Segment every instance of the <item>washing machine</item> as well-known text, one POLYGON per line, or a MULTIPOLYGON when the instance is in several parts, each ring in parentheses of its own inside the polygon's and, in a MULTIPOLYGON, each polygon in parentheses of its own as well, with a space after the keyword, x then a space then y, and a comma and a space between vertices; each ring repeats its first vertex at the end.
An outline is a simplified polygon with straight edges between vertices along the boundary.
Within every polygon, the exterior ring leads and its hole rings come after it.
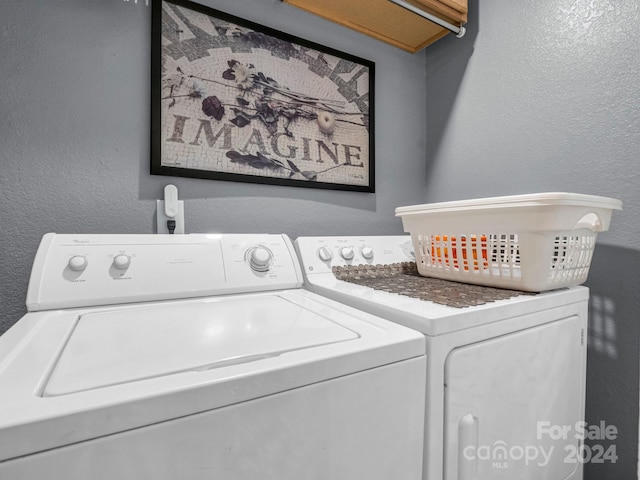
POLYGON ((72 480, 101 479, 292 479, 420 479, 423 447, 422 422, 426 376, 425 339, 419 333, 304 290, 301 272, 292 243, 285 235, 45 235, 36 254, 27 294, 27 314, 0 338, 0 478, 13 480, 43 478, 72 480))
POLYGON ((463 284, 418 276, 410 236, 299 237, 295 243, 303 269, 306 287, 311 291, 416 330, 425 336, 427 359, 423 480, 479 479, 561 480, 582 478, 582 455, 584 425, 587 313, 588 289, 580 286, 535 294, 463 284))

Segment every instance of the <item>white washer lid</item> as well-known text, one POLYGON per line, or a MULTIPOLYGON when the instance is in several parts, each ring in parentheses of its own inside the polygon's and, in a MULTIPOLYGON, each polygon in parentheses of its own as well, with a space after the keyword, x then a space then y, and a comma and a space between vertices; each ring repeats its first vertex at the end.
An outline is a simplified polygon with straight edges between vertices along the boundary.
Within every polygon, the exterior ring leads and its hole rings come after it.
POLYGON ((300 289, 288 290, 154 303, 28 313, 0 339, 0 463, 6 460, 220 408, 373 369, 401 361, 425 356, 425 335, 300 289), (236 332, 213 344, 209 349, 218 351, 229 343, 239 347, 228 351, 237 363, 221 364, 224 354, 208 353, 207 346, 199 345, 201 329, 184 327, 198 318, 227 320, 203 325, 221 325, 236 332), (43 386, 53 368, 61 378, 74 376, 77 368, 85 377, 85 385, 64 385, 59 391, 89 388, 75 393, 42 396, 43 386), (93 371, 82 363, 90 361, 99 368, 98 358, 117 358, 120 371, 109 380, 104 372, 96 374, 100 382, 92 382, 93 371), (93 334, 95 346, 80 342, 82 323, 94 318, 99 325, 93 334), (139 357, 151 364, 143 375, 159 374, 136 382, 128 372, 139 357), (74 350, 76 341, 86 349, 69 357, 78 364, 63 367, 62 358, 74 350), (272 352, 261 357, 241 355, 250 350, 248 337, 261 352, 272 352), (128 346, 123 350, 129 361, 108 350, 121 347, 121 341, 128 346), (186 353, 192 362, 178 364, 178 356, 186 353), (294 349, 276 356, 275 351, 292 345, 294 349), (103 388, 91 388, 104 382, 111 385, 103 388), (243 339, 246 348, 241 351, 239 338, 243 339), (145 359, 153 355, 155 363, 145 359), (252 329, 264 326, 259 333, 252 329), (204 364, 212 368, 199 370, 204 364), (111 384, 113 380, 125 383, 111 384))
POLYGON ((217 299, 189 305, 156 305, 141 309, 105 311, 81 315, 57 361, 43 391, 43 396, 57 396, 188 371, 200 371, 259 360, 287 352, 356 339, 358 334, 280 296, 260 296, 256 297, 229 299, 217 299))

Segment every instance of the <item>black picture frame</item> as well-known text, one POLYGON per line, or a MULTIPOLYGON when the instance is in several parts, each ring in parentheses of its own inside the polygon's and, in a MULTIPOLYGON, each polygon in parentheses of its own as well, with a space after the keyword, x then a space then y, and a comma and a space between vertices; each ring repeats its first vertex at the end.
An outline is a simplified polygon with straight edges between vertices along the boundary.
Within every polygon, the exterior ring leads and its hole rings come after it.
POLYGON ((156 0, 152 5, 151 126, 151 174, 292 186, 368 192, 375 192, 374 135, 374 62, 308 41, 187 0, 156 0))

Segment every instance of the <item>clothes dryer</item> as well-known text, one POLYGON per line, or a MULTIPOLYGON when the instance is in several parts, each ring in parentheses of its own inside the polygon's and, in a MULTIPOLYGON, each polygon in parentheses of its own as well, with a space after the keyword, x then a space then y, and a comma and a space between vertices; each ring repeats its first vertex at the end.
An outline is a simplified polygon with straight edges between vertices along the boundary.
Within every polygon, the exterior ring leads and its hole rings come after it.
POLYGON ((561 480, 582 478, 581 452, 585 398, 586 344, 588 288, 574 287, 536 294, 494 289, 420 277, 416 270, 410 236, 300 237, 295 243, 302 264, 306 287, 311 291, 419 331, 425 336, 427 347, 426 408, 424 429, 425 441, 423 480, 509 479, 528 480, 561 480))

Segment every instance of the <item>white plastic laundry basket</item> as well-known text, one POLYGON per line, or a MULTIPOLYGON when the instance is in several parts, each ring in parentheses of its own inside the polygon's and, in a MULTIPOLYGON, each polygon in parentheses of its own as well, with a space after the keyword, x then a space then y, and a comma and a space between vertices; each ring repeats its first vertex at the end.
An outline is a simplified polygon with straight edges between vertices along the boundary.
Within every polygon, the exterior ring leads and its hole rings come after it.
POLYGON ((535 292, 582 284, 587 278, 598 232, 606 231, 609 227, 612 211, 622 208, 622 201, 611 198, 578 194, 554 192, 489 198, 401 207, 396 209, 396 216, 401 216, 405 232, 411 233, 418 271, 421 275, 468 283, 535 292))

